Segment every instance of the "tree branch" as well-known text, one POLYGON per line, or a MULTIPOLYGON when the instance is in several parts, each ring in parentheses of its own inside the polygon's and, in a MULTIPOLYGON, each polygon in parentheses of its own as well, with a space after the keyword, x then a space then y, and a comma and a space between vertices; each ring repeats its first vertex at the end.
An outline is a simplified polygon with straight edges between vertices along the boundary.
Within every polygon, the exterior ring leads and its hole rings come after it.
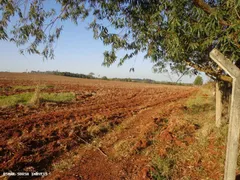
POLYGON ((207 13, 210 14, 214 12, 215 10, 215 9, 211 7, 206 3, 202 0, 193 0, 194 5, 198 6, 199 7, 207 13))
MULTIPOLYGON (((205 2, 203 1, 205 0, 193 0, 193 4, 198 7, 202 9, 202 10, 208 14, 214 13, 216 10, 217 9, 213 8, 205 2)), ((230 26, 231 24, 222 19, 219 19, 220 24, 226 26, 230 26)))
POLYGON ((209 75, 216 77, 216 79, 217 79, 228 82, 232 83, 232 78, 230 76, 226 75, 219 74, 212 70, 208 68, 204 68, 200 67, 197 65, 191 62, 188 61, 186 62, 187 64, 188 65, 199 71, 205 72, 208 76, 209 75))
POLYGON ((62 15, 67 9, 68 4, 66 4, 63 9, 62 11, 55 19, 51 20, 51 22, 45 27, 44 32, 50 27, 48 26, 52 26, 50 28, 50 31, 56 21, 60 18, 61 18, 62 15))

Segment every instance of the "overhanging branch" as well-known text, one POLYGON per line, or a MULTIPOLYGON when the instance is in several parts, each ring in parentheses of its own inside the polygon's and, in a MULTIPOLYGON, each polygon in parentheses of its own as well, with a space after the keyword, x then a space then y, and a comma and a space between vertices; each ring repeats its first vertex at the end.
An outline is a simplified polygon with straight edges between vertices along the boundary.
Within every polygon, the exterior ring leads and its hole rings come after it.
MULTIPOLYGON (((213 8, 205 2, 202 0, 193 0, 193 4, 198 7, 202 9, 202 10, 208 14, 214 13, 216 10, 217 9, 213 8)), ((231 24, 222 19, 219 19, 219 23, 222 25, 226 26, 230 26, 231 24)))
POLYGON ((191 62, 187 61, 186 63, 190 66, 199 71, 205 72, 206 74, 216 78, 217 79, 228 82, 232 83, 232 78, 230 76, 226 75, 219 74, 209 68, 204 68, 197 65, 191 62))

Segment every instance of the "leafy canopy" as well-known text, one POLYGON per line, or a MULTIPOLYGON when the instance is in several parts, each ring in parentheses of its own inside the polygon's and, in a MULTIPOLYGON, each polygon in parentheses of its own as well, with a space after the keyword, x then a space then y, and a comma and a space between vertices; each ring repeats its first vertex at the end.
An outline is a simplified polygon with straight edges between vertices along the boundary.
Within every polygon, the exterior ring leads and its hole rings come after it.
POLYGON ((111 45, 111 51, 104 51, 104 65, 109 66, 117 60, 120 66, 127 60, 138 54, 140 52, 144 52, 146 58, 150 58, 154 65, 153 67, 156 72, 163 72, 169 65, 172 71, 184 73, 188 72, 192 69, 202 71, 214 79, 229 81, 232 79, 222 71, 217 66, 209 57, 209 53, 213 48, 217 48, 226 56, 234 62, 239 62, 240 58, 240 41, 239 37, 240 27, 240 1, 226 0, 173 0, 169 1, 163 0, 55 0, 57 5, 49 9, 48 1, 42 0, 0 0, 0 40, 6 40, 14 42, 18 46, 24 47, 21 53, 39 54, 46 58, 54 58, 53 45, 60 35, 64 26, 56 26, 56 22, 70 20, 77 24, 82 20, 89 16, 93 16, 94 20, 89 24, 89 29, 93 30, 94 38, 102 40, 105 45, 111 45), (127 53, 118 60, 116 54, 119 49, 124 49, 127 53), (18 21, 13 24, 12 17, 18 21))

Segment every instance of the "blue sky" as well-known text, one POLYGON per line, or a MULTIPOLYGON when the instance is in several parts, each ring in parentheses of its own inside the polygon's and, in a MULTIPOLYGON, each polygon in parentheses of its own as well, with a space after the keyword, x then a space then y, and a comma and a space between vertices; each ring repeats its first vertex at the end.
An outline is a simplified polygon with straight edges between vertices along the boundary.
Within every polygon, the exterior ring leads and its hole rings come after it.
MULTIPOLYGON (((104 46, 101 40, 97 40, 93 39, 93 35, 92 31, 86 29, 88 23, 82 22, 77 26, 70 22, 64 22, 64 29, 56 45, 55 52, 55 60, 47 60, 43 61, 42 57, 35 55, 26 55, 24 56, 19 54, 19 49, 12 43, 5 41, 0 41, 0 49, 1 53, 0 66, 0 71, 21 72, 29 71, 33 70, 38 71, 38 70, 43 71, 52 70, 67 71, 75 73, 79 73, 88 74, 91 72, 95 73, 95 76, 106 76, 110 78, 116 77, 121 78, 148 78, 153 79, 159 81, 170 81, 169 77, 165 74, 157 74, 152 72, 152 64, 149 60, 143 59, 143 55, 141 54, 129 60, 122 66, 118 67, 116 63, 108 68, 101 65, 103 61, 103 53, 108 47, 104 46), (133 67, 135 68, 135 72, 129 72, 129 69, 133 67)), ((186 76, 182 78, 182 82, 192 83, 196 77, 190 77, 186 76)), ((178 79, 177 75, 171 75, 172 79, 176 81, 178 79)), ((206 80, 206 76, 204 79, 206 80)))

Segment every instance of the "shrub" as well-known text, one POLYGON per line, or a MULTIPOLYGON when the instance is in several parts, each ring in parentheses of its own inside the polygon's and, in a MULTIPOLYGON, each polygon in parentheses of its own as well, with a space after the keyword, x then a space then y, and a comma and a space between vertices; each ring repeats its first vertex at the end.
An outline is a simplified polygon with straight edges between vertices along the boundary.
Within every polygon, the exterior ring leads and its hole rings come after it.
POLYGON ((104 77, 103 75, 102 80, 108 80, 108 79, 105 75, 104 77))
POLYGON ((196 85, 202 85, 203 84, 203 80, 201 76, 197 76, 196 79, 195 79, 193 84, 196 85))

